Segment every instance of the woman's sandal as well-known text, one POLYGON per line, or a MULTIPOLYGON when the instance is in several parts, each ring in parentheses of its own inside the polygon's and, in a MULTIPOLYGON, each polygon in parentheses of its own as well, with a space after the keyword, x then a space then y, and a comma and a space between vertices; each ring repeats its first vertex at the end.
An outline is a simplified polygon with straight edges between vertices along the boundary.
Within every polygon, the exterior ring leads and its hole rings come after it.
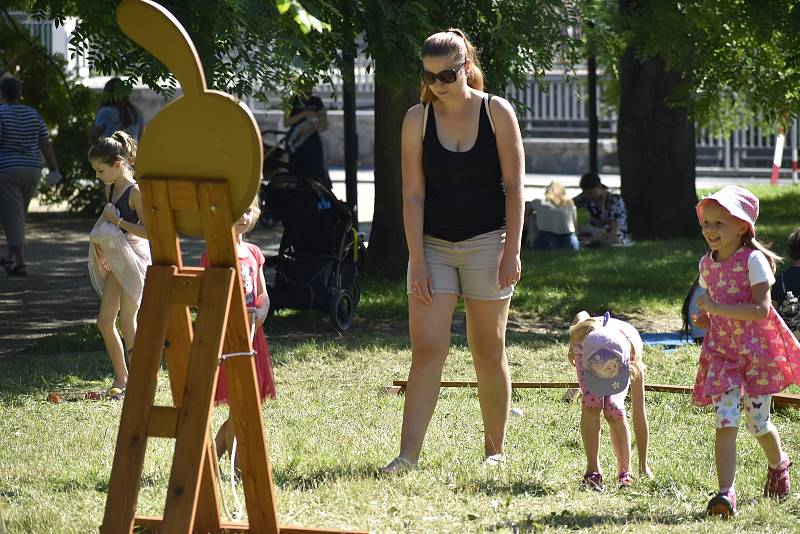
POLYGON ((124 400, 126 392, 126 388, 124 387, 121 388, 116 386, 112 386, 107 390, 106 395, 109 399, 114 400, 120 400, 118 401, 124 400))
POLYGON ((417 470, 419 465, 410 461, 400 456, 396 456, 390 463, 383 467, 377 469, 378 476, 387 476, 396 475, 410 471, 417 470))
POLYGON ((5 258, 0 257, 0 266, 2 266, 6 273, 6 274, 10 274, 10 273, 16 263, 12 260, 8 260, 5 258))
POLYGON ((27 270, 25 264, 19 265, 21 264, 16 264, 9 270, 6 266, 6 271, 9 276, 15 276, 22 277, 27 276, 27 270))

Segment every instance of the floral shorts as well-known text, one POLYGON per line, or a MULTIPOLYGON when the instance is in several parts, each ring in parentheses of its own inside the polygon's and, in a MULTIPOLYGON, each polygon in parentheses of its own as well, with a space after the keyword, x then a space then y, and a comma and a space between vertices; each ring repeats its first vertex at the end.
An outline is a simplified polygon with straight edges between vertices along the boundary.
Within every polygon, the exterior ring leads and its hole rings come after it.
MULTIPOLYGON (((770 408, 772 395, 749 396, 745 392, 744 396, 745 417, 747 430, 756 437, 768 433, 773 427, 770 416, 770 408)), ((741 388, 733 388, 721 395, 712 397, 713 406, 715 410, 716 424, 717 429, 738 427, 741 413, 740 408, 740 402, 742 398, 741 388)))

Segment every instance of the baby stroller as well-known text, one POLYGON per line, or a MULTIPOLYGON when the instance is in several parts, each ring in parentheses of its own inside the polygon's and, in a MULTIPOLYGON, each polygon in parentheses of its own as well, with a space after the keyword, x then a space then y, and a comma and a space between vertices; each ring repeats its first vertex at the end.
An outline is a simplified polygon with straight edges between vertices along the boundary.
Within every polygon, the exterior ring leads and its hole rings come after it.
POLYGON ((262 197, 274 219, 283 223, 284 230, 277 255, 266 258, 266 278, 272 311, 286 308, 303 310, 318 309, 328 313, 335 328, 341 332, 350 328, 361 294, 358 278, 360 267, 367 251, 360 236, 353 226, 351 212, 329 189, 319 182, 299 175, 281 162, 274 162, 267 180, 262 189, 262 197))

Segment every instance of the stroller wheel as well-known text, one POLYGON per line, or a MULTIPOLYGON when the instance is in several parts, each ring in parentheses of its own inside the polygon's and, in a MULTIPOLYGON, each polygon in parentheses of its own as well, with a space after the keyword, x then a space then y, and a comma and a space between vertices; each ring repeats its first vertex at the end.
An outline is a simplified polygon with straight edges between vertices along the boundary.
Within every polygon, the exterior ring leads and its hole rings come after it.
POLYGON ((358 280, 354 280, 353 282, 351 291, 353 296, 353 301, 354 307, 357 307, 360 302, 361 294, 361 289, 358 280))
POLYGON ((340 290, 333 295, 329 302, 329 314, 334 327, 340 332, 346 331, 351 327, 355 308, 353 297, 348 291, 340 290))

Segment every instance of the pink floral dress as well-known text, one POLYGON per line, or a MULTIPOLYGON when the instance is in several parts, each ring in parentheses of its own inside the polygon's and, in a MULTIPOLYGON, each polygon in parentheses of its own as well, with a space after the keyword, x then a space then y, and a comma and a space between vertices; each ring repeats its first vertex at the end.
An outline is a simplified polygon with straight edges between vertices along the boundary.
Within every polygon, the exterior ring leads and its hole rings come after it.
MULTIPOLYGON (((700 406, 711 404, 713 396, 721 395, 731 389, 740 387, 750 396, 779 393, 790 385, 800 383, 800 345, 772 305, 767 316, 764 320, 751 321, 734 319, 710 314, 711 323, 703 342, 693 394, 693 402, 700 406)), ((713 300, 721 304, 739 304, 753 301, 749 279, 748 259, 753 249, 742 247, 730 257, 721 262, 714 261, 709 252, 700 262, 701 275, 713 300)))

